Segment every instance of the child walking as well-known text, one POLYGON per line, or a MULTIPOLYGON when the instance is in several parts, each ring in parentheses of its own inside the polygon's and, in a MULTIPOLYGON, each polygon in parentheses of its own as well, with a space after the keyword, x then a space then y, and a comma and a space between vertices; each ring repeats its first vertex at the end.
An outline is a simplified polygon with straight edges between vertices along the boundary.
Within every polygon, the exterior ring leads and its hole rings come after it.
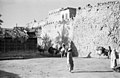
POLYGON ((72 52, 71 43, 70 43, 67 53, 67 66, 70 72, 73 70, 74 65, 72 56, 72 52))

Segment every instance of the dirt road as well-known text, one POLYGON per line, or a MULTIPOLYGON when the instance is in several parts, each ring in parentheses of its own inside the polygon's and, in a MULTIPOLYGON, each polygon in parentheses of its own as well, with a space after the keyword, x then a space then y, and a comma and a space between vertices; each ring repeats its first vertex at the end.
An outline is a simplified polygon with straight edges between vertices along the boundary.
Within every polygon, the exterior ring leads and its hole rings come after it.
POLYGON ((52 58, 37 58, 27 59, 11 60, 4 60, 0 61, 0 78, 120 78, 120 73, 112 72, 112 70, 110 68, 110 61, 109 59, 105 59, 101 58, 102 59, 94 58, 82 58, 74 57, 74 62, 75 66, 73 71, 71 74, 67 69, 66 63, 66 59, 65 57, 63 58, 58 58, 60 57, 55 58, 51 57, 52 58))

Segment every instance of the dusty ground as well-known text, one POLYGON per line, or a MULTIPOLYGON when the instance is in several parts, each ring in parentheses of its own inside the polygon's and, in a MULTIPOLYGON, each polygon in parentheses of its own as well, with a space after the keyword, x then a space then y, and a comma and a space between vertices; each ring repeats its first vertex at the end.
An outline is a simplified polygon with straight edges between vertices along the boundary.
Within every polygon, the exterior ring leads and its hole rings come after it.
POLYGON ((109 64, 110 60, 108 59, 100 58, 102 59, 94 58, 82 58, 74 57, 74 61, 75 67, 73 72, 71 74, 67 69, 66 62, 66 58, 64 57, 65 58, 54 57, 50 57, 48 58, 37 58, 27 59, 11 60, 1 60, 0 63, 0 78, 120 78, 120 73, 112 72, 113 71, 109 68, 110 66, 109 64))

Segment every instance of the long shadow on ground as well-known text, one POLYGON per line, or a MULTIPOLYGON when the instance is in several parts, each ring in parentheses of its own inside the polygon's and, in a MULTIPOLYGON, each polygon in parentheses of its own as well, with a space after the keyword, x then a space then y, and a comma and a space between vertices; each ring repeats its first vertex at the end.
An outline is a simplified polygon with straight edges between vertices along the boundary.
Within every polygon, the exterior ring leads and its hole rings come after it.
POLYGON ((114 71, 84 71, 80 70, 82 71, 74 71, 71 73, 107 73, 108 72, 109 73, 114 71))
POLYGON ((0 78, 21 78, 16 74, 12 73, 1 70, 0 71, 0 78))

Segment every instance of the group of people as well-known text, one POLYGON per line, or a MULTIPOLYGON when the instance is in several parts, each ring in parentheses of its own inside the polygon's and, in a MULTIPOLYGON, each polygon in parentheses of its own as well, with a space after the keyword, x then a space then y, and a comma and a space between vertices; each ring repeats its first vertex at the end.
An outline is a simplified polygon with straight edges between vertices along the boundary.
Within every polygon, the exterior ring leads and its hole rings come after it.
MULTIPOLYGON (((110 66, 113 71, 120 72, 120 52, 118 56, 116 49, 112 49, 114 50, 111 50, 110 55, 110 66), (116 63, 118 63, 117 60, 119 57, 119 64, 116 63)), ((71 44, 70 42, 67 52, 67 65, 70 72, 73 70, 74 64, 72 56, 72 51, 71 44)), ((64 47, 66 46, 64 45, 63 45, 64 47)))
MULTIPOLYGON (((72 45, 71 42, 68 45, 67 49, 66 49, 66 45, 63 43, 61 49, 60 49, 60 53, 61 53, 61 59, 63 56, 67 56, 67 67, 68 67, 68 69, 71 72, 73 69, 74 67, 73 57, 72 54, 74 54, 72 53, 73 51, 72 51, 72 45)), ((118 58, 116 49, 114 49, 112 50, 110 49, 110 66, 113 69, 113 71, 117 71, 117 72, 120 72, 120 66, 118 66, 118 64, 117 64, 117 58, 118 58), (118 66, 118 67, 117 66, 118 66)), ((120 59, 120 53, 119 53, 119 59, 120 59)), ((119 61, 120 62, 120 60, 119 61)))
MULTIPOLYGON (((74 64, 72 56, 72 51, 73 53, 72 49, 71 45, 72 46, 70 42, 66 51, 65 46, 65 44, 62 44, 61 54, 61 58, 63 55, 62 56, 63 53, 62 52, 67 53, 67 66, 70 72, 73 70, 74 64)), ((109 50, 111 51, 110 54, 110 67, 111 67, 113 71, 120 72, 120 67, 117 63, 117 58, 118 58, 117 54, 118 56, 116 49, 112 49, 114 50, 109 50)), ((120 52, 119 54, 119 60, 120 58, 120 52)), ((120 64, 120 59, 119 62, 120 64)))

